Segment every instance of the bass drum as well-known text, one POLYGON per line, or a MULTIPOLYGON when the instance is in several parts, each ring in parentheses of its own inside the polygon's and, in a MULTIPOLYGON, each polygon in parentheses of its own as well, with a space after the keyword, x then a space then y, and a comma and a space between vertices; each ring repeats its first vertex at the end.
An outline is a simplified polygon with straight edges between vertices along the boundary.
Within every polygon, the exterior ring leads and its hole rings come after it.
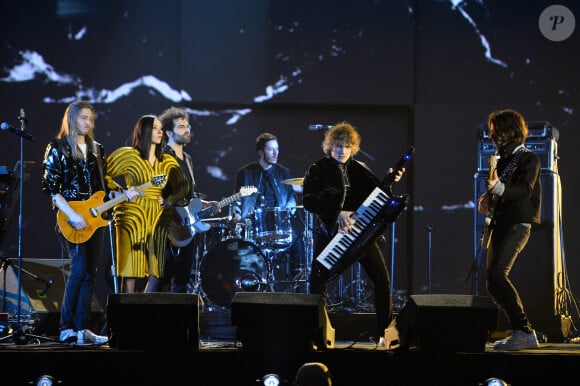
POLYGON ((268 261, 262 252, 254 243, 240 239, 228 239, 214 246, 203 258, 200 267, 200 277, 202 289, 210 300, 217 305, 224 307, 230 307, 234 294, 241 291, 248 292, 262 291, 266 288, 268 273, 268 261))

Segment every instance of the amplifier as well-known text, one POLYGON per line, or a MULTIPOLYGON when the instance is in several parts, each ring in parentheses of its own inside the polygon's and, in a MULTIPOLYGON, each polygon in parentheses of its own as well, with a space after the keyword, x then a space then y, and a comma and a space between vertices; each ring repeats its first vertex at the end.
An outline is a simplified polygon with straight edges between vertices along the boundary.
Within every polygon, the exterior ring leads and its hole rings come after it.
MULTIPOLYGON (((544 139, 536 139, 528 137, 524 145, 530 150, 534 152, 539 156, 541 164, 541 169, 556 172, 558 171, 557 164, 558 158, 558 144, 554 138, 544 139)), ((488 161, 490 157, 495 151, 495 146, 491 140, 481 140, 479 144, 478 153, 478 172, 489 170, 489 165, 488 161)))
MULTIPOLYGON (((526 125, 528 126, 528 139, 548 138, 552 138, 557 141, 559 138, 559 130, 550 123, 546 121, 526 121, 526 125)), ((483 139, 490 139, 489 133, 488 131, 487 122, 481 124, 478 128, 478 138, 483 139)))

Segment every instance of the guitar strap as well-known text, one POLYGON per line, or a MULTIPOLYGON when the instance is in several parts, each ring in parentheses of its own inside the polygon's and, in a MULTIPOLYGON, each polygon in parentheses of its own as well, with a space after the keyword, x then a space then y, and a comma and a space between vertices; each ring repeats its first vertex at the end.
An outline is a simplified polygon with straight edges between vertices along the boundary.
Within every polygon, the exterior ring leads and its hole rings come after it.
POLYGON ((192 193, 191 197, 195 198, 199 197, 196 191, 196 186, 193 169, 192 161, 191 156, 187 153, 184 152, 184 157, 191 177, 192 185, 191 187, 192 193))
POLYGON ((521 148, 517 150, 512 159, 503 171, 499 177, 499 180, 505 183, 509 178, 516 168, 519 160, 523 154, 530 151, 531 150, 527 149, 524 145, 521 148))

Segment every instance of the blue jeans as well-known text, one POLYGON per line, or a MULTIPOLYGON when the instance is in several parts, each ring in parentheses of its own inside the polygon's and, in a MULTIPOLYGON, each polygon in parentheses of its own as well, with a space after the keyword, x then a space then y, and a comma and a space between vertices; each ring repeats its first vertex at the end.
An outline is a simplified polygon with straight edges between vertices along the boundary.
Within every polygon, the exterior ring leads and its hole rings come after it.
POLYGON ((487 255, 487 279, 486 284, 488 292, 499 307, 505 312, 512 330, 521 330, 530 332, 532 328, 525 312, 523 304, 516 288, 511 281, 509 277, 510 272, 518 256, 526 245, 529 239, 531 231, 531 226, 527 224, 517 224, 504 227, 498 226, 495 227, 492 234, 491 246, 488 250, 487 255))
POLYGON ((80 244, 76 244, 64 241, 70 261, 70 274, 66 283, 61 309, 61 313, 60 326, 61 330, 70 329, 77 331, 90 328, 90 320, 91 306, 97 272, 97 267, 101 257, 104 238, 104 227, 97 229, 91 238, 84 243, 80 244))

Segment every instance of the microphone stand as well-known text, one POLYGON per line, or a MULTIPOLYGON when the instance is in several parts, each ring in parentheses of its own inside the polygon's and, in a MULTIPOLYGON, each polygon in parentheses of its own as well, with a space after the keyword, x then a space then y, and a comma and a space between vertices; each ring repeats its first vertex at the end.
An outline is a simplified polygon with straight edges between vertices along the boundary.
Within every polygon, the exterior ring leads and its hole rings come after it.
MULTIPOLYGON (((20 138, 20 156, 19 177, 20 181, 19 188, 19 210, 18 233, 18 275, 17 316, 16 327, 12 332, 13 342, 17 345, 23 345, 27 344, 30 338, 53 340, 52 338, 34 335, 24 332, 21 322, 21 309, 22 291, 21 276, 23 271, 22 264, 22 234, 23 212, 23 192, 24 166, 23 154, 24 152, 24 136, 17 134, 20 138)), ((21 132, 25 130, 27 120, 24 114, 24 110, 21 108, 19 118, 21 125, 21 132)), ((29 140, 34 140, 34 137, 28 137, 29 140)), ((1 342, 9 336, 0 339, 1 342)))

